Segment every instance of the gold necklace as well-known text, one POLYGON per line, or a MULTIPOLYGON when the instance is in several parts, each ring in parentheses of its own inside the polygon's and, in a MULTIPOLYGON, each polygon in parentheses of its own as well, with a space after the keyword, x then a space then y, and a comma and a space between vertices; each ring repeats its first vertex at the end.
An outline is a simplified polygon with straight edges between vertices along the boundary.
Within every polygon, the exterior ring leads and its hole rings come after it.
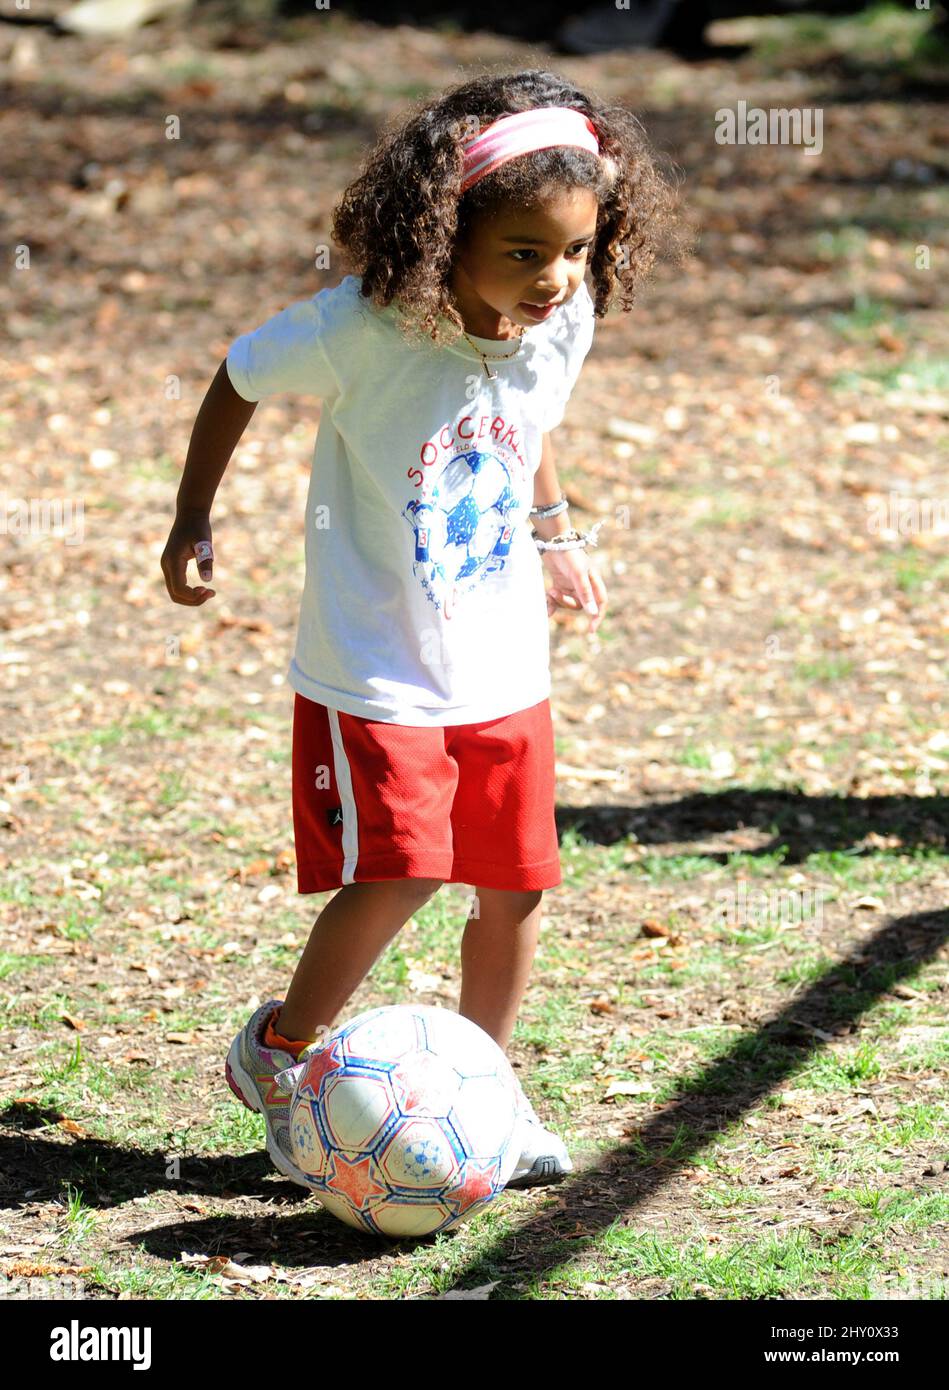
POLYGON ((497 373, 490 371, 487 365, 489 360, 511 360, 519 354, 521 342, 525 330, 523 326, 518 326, 518 345, 513 353, 499 354, 485 354, 472 340, 467 333, 462 330, 463 335, 481 358, 488 381, 498 380, 497 373))

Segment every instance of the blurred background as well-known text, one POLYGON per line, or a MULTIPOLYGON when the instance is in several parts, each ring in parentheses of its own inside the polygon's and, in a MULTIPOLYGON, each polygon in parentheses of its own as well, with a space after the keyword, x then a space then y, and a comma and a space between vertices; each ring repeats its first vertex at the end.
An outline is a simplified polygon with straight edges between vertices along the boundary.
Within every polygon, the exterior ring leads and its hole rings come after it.
MULTIPOLYGON (((564 763, 625 768, 635 784, 686 790, 715 766, 726 777, 804 777, 810 787, 899 788, 938 771, 926 741, 939 733, 947 561, 937 499, 945 494, 946 323, 939 270, 946 237, 945 10, 908 5, 674 4, 595 6, 338 5, 313 13, 256 0, 168 5, 155 0, 35 0, 28 10, 2 7, 4 232, 15 264, 7 278, 3 473, 6 493, 83 501, 84 542, 52 545, 7 521, 1 582, 7 641, 29 643, 3 667, 14 726, 18 692, 44 681, 43 709, 59 728, 122 727, 133 714, 171 728, 201 705, 257 722, 285 718, 288 693, 280 678, 302 577, 302 509, 318 406, 279 399, 261 405, 218 494, 218 597, 199 613, 170 606, 156 570, 195 412, 232 337, 347 273, 329 239, 331 208, 378 130, 409 101, 480 70, 547 64, 634 110, 681 183, 681 216, 694 241, 685 265, 661 264, 633 312, 604 320, 561 437, 560 466, 581 522, 605 516, 614 608, 593 659, 567 619, 558 678, 564 763), (811 143, 757 145, 720 143, 721 111, 739 107, 810 111, 811 143), (928 524, 901 524, 891 494, 930 503, 928 524)), ((135 770, 144 794, 169 778, 200 821, 228 790, 204 786, 194 803, 159 759, 135 770)), ((33 791, 44 779, 31 756, 33 791)))

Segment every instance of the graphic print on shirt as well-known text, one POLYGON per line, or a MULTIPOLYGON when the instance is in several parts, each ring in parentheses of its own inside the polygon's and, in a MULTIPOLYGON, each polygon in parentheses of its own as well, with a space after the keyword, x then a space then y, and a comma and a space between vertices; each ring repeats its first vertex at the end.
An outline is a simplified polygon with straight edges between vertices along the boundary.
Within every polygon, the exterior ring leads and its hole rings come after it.
POLYGON ((436 611, 444 607, 444 617, 449 618, 456 603, 495 572, 505 568, 512 541, 515 521, 511 516, 520 506, 509 467, 493 452, 473 449, 449 459, 436 479, 427 478, 431 489, 410 499, 402 513, 415 532, 413 571, 436 611))

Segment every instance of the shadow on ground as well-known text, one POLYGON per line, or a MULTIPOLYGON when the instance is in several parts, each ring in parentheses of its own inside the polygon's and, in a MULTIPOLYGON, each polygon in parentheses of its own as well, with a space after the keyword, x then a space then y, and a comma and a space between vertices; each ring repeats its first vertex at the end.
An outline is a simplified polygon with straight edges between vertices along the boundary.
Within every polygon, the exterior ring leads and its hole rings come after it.
MULTIPOLYGON (((510 1235, 481 1251, 455 1278, 455 1290, 514 1275, 541 1278, 568 1262, 583 1247, 576 1244, 578 1229, 584 1244, 612 1223, 635 1226, 637 1209, 766 1096, 779 1090, 828 1042, 850 1031, 879 998, 935 957, 949 935, 949 910, 894 918, 773 1015, 735 1040, 727 1052, 681 1083, 675 1096, 596 1164, 577 1171, 559 1184, 557 1210, 537 1212, 510 1235)), ((427 1242, 382 1243, 346 1227, 324 1212, 299 1186, 275 1180, 266 1153, 244 1156, 182 1157, 183 1179, 168 1179, 166 1154, 129 1149, 87 1137, 70 1142, 38 1138, 37 1130, 57 1122, 56 1113, 16 1101, 3 1114, 8 1133, 0 1137, 0 1203, 10 1210, 28 1202, 61 1199, 66 1182, 80 1189, 87 1207, 111 1208, 152 1192, 221 1198, 269 1198, 276 1203, 267 1215, 175 1221, 125 1232, 116 1248, 141 1246, 160 1259, 179 1261, 183 1249, 211 1254, 241 1252, 241 1262, 295 1266, 356 1265, 385 1249, 414 1248, 427 1242)), ((501 1298, 518 1297, 502 1290, 501 1298)))

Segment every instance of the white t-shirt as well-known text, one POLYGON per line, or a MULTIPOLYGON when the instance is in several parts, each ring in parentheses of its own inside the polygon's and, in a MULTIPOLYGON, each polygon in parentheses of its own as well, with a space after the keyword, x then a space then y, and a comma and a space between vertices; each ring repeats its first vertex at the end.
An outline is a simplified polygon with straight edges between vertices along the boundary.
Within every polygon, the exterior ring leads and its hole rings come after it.
MULTIPOLYGON (((545 322, 525 330, 513 360, 488 362, 498 379, 488 380, 480 358, 462 336, 450 348, 406 341, 399 328, 396 304, 380 309, 360 295, 361 277, 352 276, 286 308, 231 344, 225 364, 236 393, 250 402, 287 390, 323 399, 304 519, 306 570, 295 652, 286 675, 291 688, 312 700, 368 719, 407 725, 440 726, 480 722, 528 708, 550 695, 548 618, 542 560, 531 538, 529 517, 543 434, 558 425, 594 334, 593 302, 585 284, 545 322)), ((486 354, 511 354, 517 343, 471 337, 486 354)))

